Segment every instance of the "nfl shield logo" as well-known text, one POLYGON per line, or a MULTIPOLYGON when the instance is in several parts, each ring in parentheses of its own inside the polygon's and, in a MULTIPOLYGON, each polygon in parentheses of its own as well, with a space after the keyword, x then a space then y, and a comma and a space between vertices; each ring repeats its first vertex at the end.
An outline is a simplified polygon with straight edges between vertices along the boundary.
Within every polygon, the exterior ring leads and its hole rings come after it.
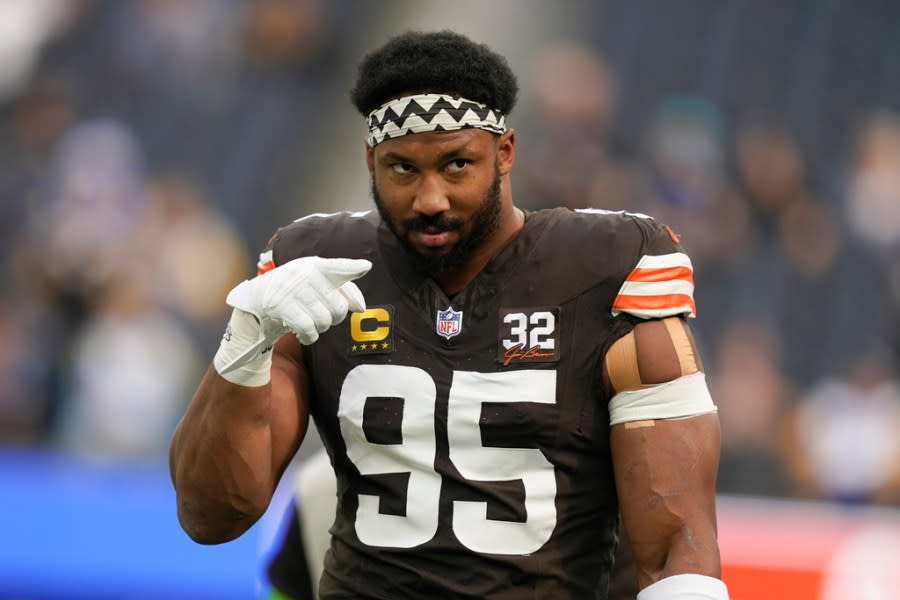
POLYGON ((448 340, 461 332, 462 326, 462 320, 463 312, 454 310, 449 306, 446 310, 438 311, 436 322, 436 332, 448 340))

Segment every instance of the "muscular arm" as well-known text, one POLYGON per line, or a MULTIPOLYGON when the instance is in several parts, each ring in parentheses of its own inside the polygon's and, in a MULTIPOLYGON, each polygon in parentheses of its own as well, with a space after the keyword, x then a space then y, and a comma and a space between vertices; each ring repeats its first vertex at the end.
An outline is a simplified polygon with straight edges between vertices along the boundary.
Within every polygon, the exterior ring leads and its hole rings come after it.
POLYGON ((225 301, 235 309, 213 362, 176 431, 170 447, 170 471, 175 488, 179 520, 187 533, 198 543, 221 543, 241 535, 265 512, 280 477, 305 436, 309 415, 309 378, 303 366, 300 343, 313 345, 322 333, 345 318, 349 310, 365 311, 364 297, 353 281, 369 271, 372 262, 360 259, 328 259, 306 255, 270 269, 249 280, 245 280, 230 291, 225 301), (263 350, 277 340, 271 354, 263 350))
MULTIPOLYGON (((718 419, 714 411, 692 416, 669 418, 642 418, 613 425, 611 432, 611 449, 623 523, 636 561, 640 589, 669 576, 687 573, 720 577, 720 561, 716 536, 715 483, 718 466, 720 440, 718 419)), ((649 321, 638 325, 633 332, 615 344, 608 354, 604 370, 604 380, 613 392, 635 391, 661 385, 698 372, 701 368, 687 327, 679 317, 661 321, 649 321)))
POLYGON ((638 569, 638 587, 642 588, 662 578, 681 573, 691 573, 720 577, 719 553, 716 539, 715 484, 719 450, 719 432, 717 415, 707 414, 678 420, 656 420, 654 424, 635 427, 625 424, 613 426, 611 441, 621 513, 638 569))
POLYGON ((265 511, 280 477, 302 441, 308 425, 308 380, 301 361, 301 347, 294 335, 284 335, 273 348, 271 383, 257 388, 232 384, 221 377, 214 368, 210 367, 175 432, 170 447, 170 473, 175 487, 179 522, 190 537, 200 543, 212 544, 228 541, 241 535, 260 518, 265 511))

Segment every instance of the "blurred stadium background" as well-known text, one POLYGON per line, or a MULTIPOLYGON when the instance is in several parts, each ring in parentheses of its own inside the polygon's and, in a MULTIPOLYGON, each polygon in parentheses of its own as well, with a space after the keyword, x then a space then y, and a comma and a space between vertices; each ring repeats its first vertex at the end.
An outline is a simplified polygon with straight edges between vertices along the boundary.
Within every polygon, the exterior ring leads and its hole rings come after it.
POLYGON ((456 0, 1 0, 0 5, 0 572, 0 599, 254 598, 264 586, 260 568, 285 507, 283 491, 262 523, 235 543, 210 548, 193 545, 178 529, 165 462, 169 434, 215 348, 226 317, 225 292, 248 273, 273 228, 307 212, 365 209, 370 203, 363 161, 363 125, 346 98, 363 51, 406 29, 458 29, 506 53, 523 86, 511 123, 518 131, 520 162, 513 179, 516 200, 527 209, 558 205, 634 210, 655 215, 680 232, 697 271, 698 337, 723 426, 720 526, 724 573, 734 600, 900 599, 900 5, 892 0, 659 0, 456 0))

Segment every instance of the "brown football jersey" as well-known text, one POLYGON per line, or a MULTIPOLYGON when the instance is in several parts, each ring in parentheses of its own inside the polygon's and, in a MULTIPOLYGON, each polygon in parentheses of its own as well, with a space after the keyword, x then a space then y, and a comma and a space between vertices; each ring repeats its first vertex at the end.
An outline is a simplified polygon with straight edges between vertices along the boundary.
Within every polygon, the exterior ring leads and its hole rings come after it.
POLYGON ((690 264, 671 231, 646 216, 612 212, 556 209, 528 213, 524 228, 463 291, 449 299, 433 281, 417 273, 407 251, 374 212, 313 215, 279 230, 260 262, 263 270, 304 255, 372 260, 372 270, 357 282, 367 302, 367 311, 352 314, 303 351, 311 381, 311 411, 338 477, 338 507, 320 587, 321 598, 397 598, 560 599, 605 598, 617 527, 617 502, 609 449, 608 397, 601 383, 601 363, 607 348, 641 319, 693 312, 690 264))

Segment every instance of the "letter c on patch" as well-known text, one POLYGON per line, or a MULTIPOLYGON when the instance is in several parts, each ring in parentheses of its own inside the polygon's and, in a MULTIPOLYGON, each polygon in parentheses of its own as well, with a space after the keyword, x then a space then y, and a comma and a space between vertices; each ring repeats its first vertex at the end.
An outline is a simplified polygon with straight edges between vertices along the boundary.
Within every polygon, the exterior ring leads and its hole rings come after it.
POLYGON ((380 341, 386 339, 390 332, 390 313, 384 308, 377 307, 369 309, 365 311, 351 313, 350 322, 350 330, 353 341, 360 342, 369 342, 380 341))

